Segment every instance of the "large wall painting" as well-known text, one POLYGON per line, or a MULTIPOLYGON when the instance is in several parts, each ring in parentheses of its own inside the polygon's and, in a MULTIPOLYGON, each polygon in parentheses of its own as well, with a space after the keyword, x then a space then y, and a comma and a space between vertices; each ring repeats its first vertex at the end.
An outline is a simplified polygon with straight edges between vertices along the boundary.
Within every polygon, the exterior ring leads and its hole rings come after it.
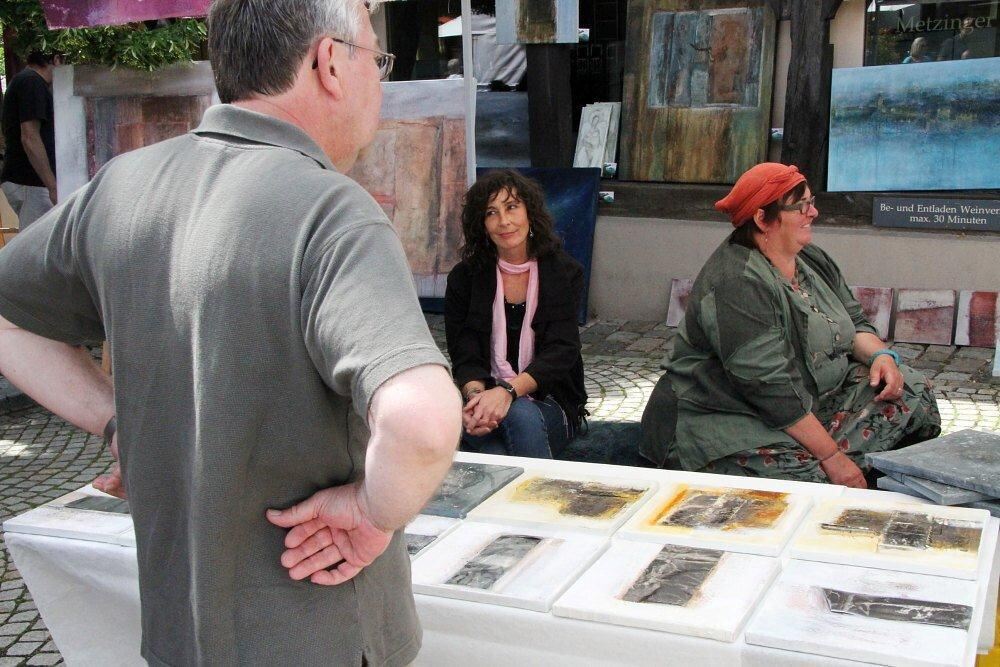
POLYGON ((467 187, 468 167, 466 160, 465 91, 463 80, 451 80, 384 83, 380 126, 372 143, 362 151, 349 175, 365 188, 379 203, 393 224, 402 242, 421 297, 444 297, 448 271, 459 261, 459 249, 462 243, 461 224, 462 198, 467 187))
POLYGON ((916 65, 833 69, 831 93, 828 186, 829 191, 891 191, 977 189, 1000 188, 1000 170, 996 167, 1000 152, 1000 134, 996 129, 1000 123, 1000 58, 978 59, 923 63, 916 65))
POLYGON ((733 2, 721 0, 632 0, 629 9, 629 29, 624 86, 623 133, 619 173, 623 180, 731 183, 744 171, 765 158, 770 115, 776 19, 766 2, 756 1, 736 6, 733 2))

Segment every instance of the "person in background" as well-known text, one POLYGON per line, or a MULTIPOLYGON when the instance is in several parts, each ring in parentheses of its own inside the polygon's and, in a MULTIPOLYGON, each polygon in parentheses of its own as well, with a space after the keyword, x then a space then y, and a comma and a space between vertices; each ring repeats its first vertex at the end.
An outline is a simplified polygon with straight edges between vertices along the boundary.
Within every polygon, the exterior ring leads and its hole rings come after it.
POLYGON ((60 62, 58 55, 37 51, 27 55, 27 66, 10 80, 4 99, 0 121, 6 147, 5 158, 0 177, 0 186, 19 219, 19 226, 22 231, 49 210, 57 200, 53 97, 51 87, 54 69, 60 62))
POLYGON ((583 288, 583 270, 579 263, 563 251, 539 184, 514 171, 502 169, 483 176, 467 191, 462 216, 463 237, 462 259, 448 275, 445 306, 446 337, 455 380, 465 397, 463 446, 470 451, 552 459, 576 435, 585 414, 586 393, 577 320, 583 288))
POLYGON ((866 488, 865 453, 891 450, 939 435, 940 418, 930 383, 922 374, 900 363, 898 355, 876 336, 832 258, 812 243, 814 222, 818 214, 809 184, 796 167, 764 162, 746 171, 716 208, 729 215, 735 229, 707 261, 694 283, 667 371, 676 398, 677 414, 675 441, 668 444, 668 461, 675 467, 703 472, 832 483, 866 488))
POLYGON ((94 485, 127 495, 135 527, 142 622, 142 655, 150 665, 408 665, 422 644, 402 529, 433 494, 449 468, 461 433, 461 401, 424 319, 402 245, 379 204, 346 174, 378 129, 382 86, 394 59, 379 48, 366 3, 359 0, 214 0, 208 15, 208 46, 220 104, 209 108, 195 131, 115 157, 87 184, 13 240, 0 254, 0 373, 55 413, 116 445, 122 469, 94 485), (113 380, 77 344, 107 338, 114 358, 113 380))
POLYGON ((920 63, 932 61, 928 53, 928 44, 925 37, 917 37, 912 42, 909 54, 902 60, 902 64, 920 63))

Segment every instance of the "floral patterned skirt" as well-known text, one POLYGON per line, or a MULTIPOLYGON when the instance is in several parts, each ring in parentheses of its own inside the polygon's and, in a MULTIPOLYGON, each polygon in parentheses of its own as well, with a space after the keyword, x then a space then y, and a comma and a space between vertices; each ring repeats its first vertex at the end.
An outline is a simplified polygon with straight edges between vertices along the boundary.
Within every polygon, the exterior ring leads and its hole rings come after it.
MULTIPOLYGON (((865 454, 900 448, 939 436, 941 420, 931 382, 921 373, 905 365, 899 366, 904 378, 903 397, 894 401, 876 401, 875 397, 880 390, 869 386, 869 368, 863 364, 853 364, 841 388, 821 398, 815 413, 842 451, 847 455, 867 474, 871 469, 865 462, 865 454)), ((829 479, 814 456, 801 445, 789 443, 787 438, 771 446, 742 451, 713 461, 700 471, 709 473, 789 479, 800 481, 828 483, 829 479)))

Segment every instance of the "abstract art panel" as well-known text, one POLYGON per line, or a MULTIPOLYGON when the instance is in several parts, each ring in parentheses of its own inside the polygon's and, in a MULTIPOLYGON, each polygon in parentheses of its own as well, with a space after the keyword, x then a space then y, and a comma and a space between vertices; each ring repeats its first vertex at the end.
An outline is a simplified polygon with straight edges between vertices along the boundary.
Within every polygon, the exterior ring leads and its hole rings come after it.
POLYGON ((134 535, 132 517, 127 511, 127 502, 107 495, 88 485, 78 490, 5 521, 2 528, 7 531, 98 542, 134 547, 134 535))
POLYGON ((609 534, 630 516, 654 489, 654 483, 592 477, 559 478, 527 473, 520 481, 506 487, 470 512, 470 519, 522 523, 529 525, 547 524, 555 528, 582 528, 609 534))
POLYGON ((750 489, 701 487, 678 484, 662 490, 622 529, 621 534, 632 539, 674 543, 774 556, 778 555, 802 517, 809 509, 812 500, 800 494, 750 489))
POLYGON ((1000 135, 994 130, 1000 122, 1000 58, 975 59, 924 63, 919 67, 878 66, 834 69, 831 90, 828 191, 886 191, 983 189, 1000 187, 1000 171, 996 166, 996 157, 1000 152, 1000 135))
POLYGON ((414 518, 406 527, 404 531, 404 541, 411 560, 423 553, 430 545, 456 527, 459 523, 458 519, 420 514, 414 518))
POLYGON ((423 514, 460 518, 465 518, 467 513, 505 485, 520 475, 524 469, 519 467, 462 462, 454 462, 438 490, 422 511, 423 514))
POLYGON ((503 45, 518 44, 578 43, 579 13, 578 2, 574 0, 496 0, 496 42, 503 45))
POLYGON ((555 532, 542 528, 518 527, 468 521, 463 523, 430 546, 414 561, 412 570, 414 592, 516 607, 545 612, 581 571, 592 563, 604 548, 605 540, 601 537, 569 532, 555 532))
POLYGON ((724 0, 630 0, 623 103, 623 135, 619 165, 620 178, 627 180, 708 183, 732 183, 744 170, 765 159, 770 119, 771 94, 776 20, 768 2, 755 0, 739 4, 724 0))
POLYGON ((124 2, 117 0, 41 0, 48 28, 52 30, 66 28, 78 28, 105 25, 116 25, 141 21, 181 17, 200 17, 206 15, 211 0, 146 0, 138 2, 124 2))
POLYGON ((204 112, 212 103, 212 95, 193 95, 189 96, 163 97, 136 96, 87 98, 85 102, 87 145, 87 167, 89 176, 93 177, 100 168, 114 157, 123 153, 184 134, 198 126, 204 112))
POLYGON ((735 641, 757 602, 779 569, 778 561, 772 558, 669 544, 665 545, 619 539, 570 588, 553 607, 553 615, 669 632, 724 641, 735 641))
POLYGON ((783 570, 744 634, 748 644, 855 661, 902 667, 972 665, 978 632, 970 632, 970 622, 977 597, 976 582, 900 572, 792 560, 783 570))
POLYGON ((961 291, 959 295, 955 339, 955 345, 983 347, 995 347, 997 340, 999 330, 998 323, 1000 316, 997 306, 998 292, 974 291, 961 291))
POLYGON ((681 322, 685 314, 688 299, 692 290, 694 281, 691 279, 678 279, 674 278, 671 282, 670 296, 669 300, 666 323, 667 327, 677 327, 681 322))
POLYGON ((444 297, 447 274, 459 259, 458 250, 462 243, 461 226, 462 198, 467 186, 465 89, 462 80, 450 80, 394 82, 384 83, 380 125, 373 142, 363 150, 349 175, 370 193, 382 207, 400 237, 421 297, 444 297))
POLYGON ((876 329, 878 337, 884 340, 888 340, 893 302, 893 292, 892 288, 861 286, 851 286, 851 292, 860 304, 867 319, 876 329))
POLYGON ((973 579, 977 576, 980 564, 980 547, 989 513, 983 510, 940 506, 839 499, 819 503, 804 521, 790 548, 792 557, 826 562, 888 568, 900 571, 973 579))
POLYGON ((919 343, 945 345, 951 345, 956 303, 955 292, 950 290, 933 290, 899 289, 897 293, 897 303, 893 339, 897 342, 919 343))

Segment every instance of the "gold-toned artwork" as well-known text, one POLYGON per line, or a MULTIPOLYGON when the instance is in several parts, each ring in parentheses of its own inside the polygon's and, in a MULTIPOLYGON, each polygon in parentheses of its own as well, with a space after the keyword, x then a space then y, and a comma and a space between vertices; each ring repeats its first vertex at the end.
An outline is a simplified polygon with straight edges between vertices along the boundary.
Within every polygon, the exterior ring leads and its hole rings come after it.
POLYGON ((464 88, 461 80, 400 82, 383 84, 382 120, 373 142, 363 150, 349 175, 370 193, 382 207, 402 241, 420 297, 443 297, 447 274, 458 261, 461 242, 461 205, 467 182, 466 140, 464 88))
POLYGON ((511 496, 511 501, 551 506, 560 514, 584 517, 592 519, 611 519, 620 513, 623 509, 637 501, 645 492, 646 488, 628 488, 595 482, 558 479, 535 478, 526 481, 517 486, 511 496))
POLYGON ((671 526, 697 529, 704 528, 731 530, 750 528, 764 529, 773 526, 789 507, 786 499, 788 494, 748 489, 713 489, 687 488, 682 485, 675 495, 664 504, 659 512, 652 515, 648 521, 648 525, 671 526))
POLYGON ((862 509, 846 509, 834 521, 821 524, 821 530, 858 535, 875 540, 877 550, 921 550, 934 549, 955 550, 973 553, 977 551, 981 534, 981 526, 969 521, 940 518, 914 511, 885 511, 862 509))

